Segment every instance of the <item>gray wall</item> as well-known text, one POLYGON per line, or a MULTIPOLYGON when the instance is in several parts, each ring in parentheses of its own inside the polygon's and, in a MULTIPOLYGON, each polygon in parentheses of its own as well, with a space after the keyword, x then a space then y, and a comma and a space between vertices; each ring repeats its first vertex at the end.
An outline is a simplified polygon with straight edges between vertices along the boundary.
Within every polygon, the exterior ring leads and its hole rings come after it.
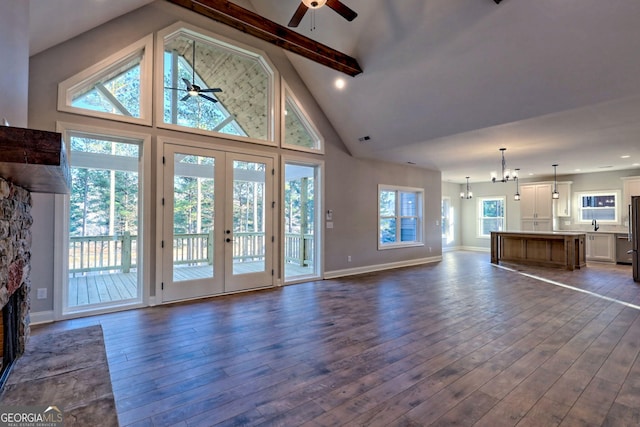
MULTIPOLYGON (((325 161, 325 208, 334 210, 334 229, 325 230, 325 272, 437 256, 441 254, 440 227, 439 229, 441 185, 439 172, 414 167, 355 159, 348 154, 343 144, 282 51, 276 47, 164 1, 157 1, 32 57, 30 63, 29 127, 54 131, 56 121, 70 122, 174 137, 181 133, 150 127, 145 127, 87 117, 56 111, 57 84, 145 36, 168 26, 180 20, 262 50, 266 53, 294 92, 325 139, 326 156, 311 156, 325 161), (377 184, 401 185, 424 188, 427 201, 425 209, 426 227, 425 247, 420 248, 377 251, 377 184), (351 256, 353 261, 347 262, 347 256, 351 256)), ((54 197, 49 195, 41 195, 34 202, 34 214, 38 219, 38 251, 33 253, 33 260, 38 266, 31 275, 35 288, 48 287, 49 298, 45 300, 34 300, 34 311, 48 311, 53 309, 53 269, 54 235, 51 221, 54 215, 54 197)), ((152 190, 152 236, 155 236, 155 186, 152 190)), ((278 152, 283 150, 249 144, 250 148, 278 152)), ((189 134, 188 139, 198 141, 211 141, 207 137, 189 134)), ((152 273, 149 283, 154 284, 155 253, 152 253, 152 273)), ((229 147, 247 147, 246 143, 227 141, 229 147)), ((155 159, 157 138, 153 137, 152 159, 155 159)), ((155 180, 156 172, 154 164, 152 175, 155 180)))
POLYGON ((0 56, 2 60, 2 72, 0 72, 0 126, 4 117, 12 126, 21 127, 27 127, 27 102, 29 67, 29 27, 28 23, 29 13, 29 1, 0 0, 0 56))

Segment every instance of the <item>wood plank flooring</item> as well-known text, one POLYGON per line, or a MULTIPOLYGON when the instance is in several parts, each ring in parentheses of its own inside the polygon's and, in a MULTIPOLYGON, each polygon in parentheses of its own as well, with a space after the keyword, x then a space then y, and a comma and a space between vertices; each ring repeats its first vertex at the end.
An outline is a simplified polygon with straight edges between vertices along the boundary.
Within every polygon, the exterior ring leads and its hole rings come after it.
POLYGON ((594 265, 572 272, 539 268, 510 266, 513 270, 490 265, 488 254, 468 252, 446 253, 440 263, 338 279, 299 284, 281 288, 111 314, 34 327, 33 334, 99 324, 103 327, 119 421, 122 426, 420 426, 431 425, 442 426, 638 426, 640 422, 640 309, 617 301, 640 305, 640 285, 632 282, 630 266, 594 265))

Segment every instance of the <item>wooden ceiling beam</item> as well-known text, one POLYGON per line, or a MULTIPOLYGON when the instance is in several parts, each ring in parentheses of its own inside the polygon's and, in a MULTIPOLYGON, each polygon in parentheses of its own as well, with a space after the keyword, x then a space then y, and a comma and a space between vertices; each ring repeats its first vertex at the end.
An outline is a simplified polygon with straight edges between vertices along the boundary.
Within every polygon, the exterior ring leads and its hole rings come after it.
POLYGON ((295 32, 284 26, 269 20, 251 11, 226 0, 167 0, 167 1, 191 10, 199 14, 232 27, 302 56, 333 69, 351 76, 355 76, 363 72, 356 59, 327 46, 295 32))

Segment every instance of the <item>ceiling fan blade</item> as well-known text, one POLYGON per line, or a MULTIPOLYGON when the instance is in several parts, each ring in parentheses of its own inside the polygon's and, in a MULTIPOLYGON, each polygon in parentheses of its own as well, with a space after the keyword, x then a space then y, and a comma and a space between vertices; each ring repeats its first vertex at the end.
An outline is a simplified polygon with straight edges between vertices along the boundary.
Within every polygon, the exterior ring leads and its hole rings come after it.
POLYGON ((164 87, 164 89, 175 90, 185 91, 187 89, 180 88, 168 87, 164 87))
POLYGON ((187 87, 187 91, 188 90, 193 86, 191 82, 189 82, 189 80, 185 78, 182 78, 182 79, 187 87))
POLYGON ((189 94, 185 95, 182 99, 181 97, 180 101, 184 101, 188 100, 191 96, 192 95, 189 94))
POLYGON ((219 102, 217 100, 213 98, 208 96, 201 93, 199 93, 199 96, 204 98, 215 103, 219 102))
POLYGON ((308 7, 303 3, 301 1, 297 9, 288 24, 289 27, 297 27, 301 21, 308 9, 308 7))
POLYGON ((344 18, 349 21, 353 21, 357 17, 357 13, 348 7, 338 0, 327 0, 326 5, 332 9, 344 18))
POLYGON ((205 89, 202 89, 198 92, 203 93, 220 92, 222 92, 222 89, 220 88, 209 88, 205 89))

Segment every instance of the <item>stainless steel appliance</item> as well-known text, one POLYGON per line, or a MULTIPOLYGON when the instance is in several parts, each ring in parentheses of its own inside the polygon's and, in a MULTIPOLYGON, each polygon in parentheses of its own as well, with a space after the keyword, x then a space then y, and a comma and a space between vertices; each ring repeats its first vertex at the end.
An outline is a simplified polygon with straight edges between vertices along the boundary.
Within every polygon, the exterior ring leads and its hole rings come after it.
POLYGON ((632 243, 632 248, 631 248, 633 276, 634 281, 640 282, 639 266, 640 262, 639 246, 640 234, 640 196, 632 196, 631 200, 629 220, 629 229, 630 239, 632 243))
POLYGON ((632 249, 632 242, 628 233, 623 234, 616 234, 616 264, 623 264, 632 265, 632 253, 630 252, 632 249))

